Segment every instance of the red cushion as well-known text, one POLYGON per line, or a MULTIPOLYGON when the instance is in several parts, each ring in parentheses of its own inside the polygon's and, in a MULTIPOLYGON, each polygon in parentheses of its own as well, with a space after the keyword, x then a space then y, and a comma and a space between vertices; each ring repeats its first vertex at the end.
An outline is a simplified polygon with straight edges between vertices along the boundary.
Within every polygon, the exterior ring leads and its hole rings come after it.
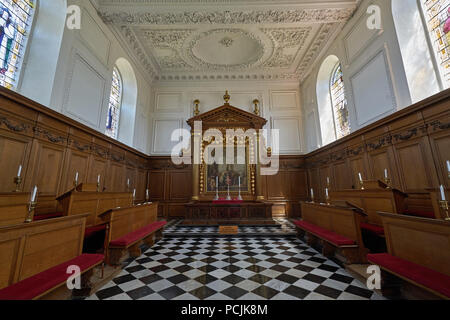
POLYGON ((153 223, 119 238, 110 242, 110 246, 117 247, 125 247, 139 240, 144 238, 155 231, 163 227, 168 223, 165 221, 159 221, 154 223, 153 223))
POLYGON ((407 210, 403 212, 403 214, 411 216, 421 217, 425 218, 434 219, 436 218, 434 212, 425 211, 417 210, 407 210))
POLYGON ((52 213, 50 214, 40 215, 36 215, 33 217, 33 221, 37 221, 46 220, 48 219, 62 217, 63 215, 63 213, 52 213))
POLYGON ((71 274, 66 273, 68 266, 75 265, 79 266, 82 272, 91 267, 103 261, 104 260, 104 256, 100 254, 83 254, 75 258, 40 273, 0 290, 0 300, 30 300, 50 290, 67 281, 68 278, 71 274))
POLYGON ((448 297, 450 297, 450 276, 441 273, 414 263, 391 255, 386 253, 380 254, 368 254, 367 257, 369 261, 397 274, 402 276, 448 297))
POLYGON ((106 229, 106 225, 104 224, 102 225, 101 225, 90 227, 85 229, 85 238, 89 237, 98 232, 102 231, 106 229))
POLYGON ((379 226, 367 223, 363 223, 363 221, 360 225, 361 228, 365 230, 367 230, 374 233, 378 235, 384 235, 384 228, 379 226))
POLYGON ((310 223, 303 221, 294 221, 295 224, 299 227, 306 230, 311 232, 320 237, 329 241, 338 246, 349 245, 353 245, 357 243, 355 241, 328 230, 310 223))

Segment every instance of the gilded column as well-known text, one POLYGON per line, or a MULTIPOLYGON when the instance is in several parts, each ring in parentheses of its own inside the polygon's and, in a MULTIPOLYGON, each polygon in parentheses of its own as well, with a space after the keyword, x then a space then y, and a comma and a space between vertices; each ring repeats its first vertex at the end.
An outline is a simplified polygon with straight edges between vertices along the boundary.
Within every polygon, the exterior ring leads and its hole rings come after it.
POLYGON ((261 172, 259 155, 261 151, 260 150, 260 145, 259 141, 260 137, 258 132, 257 139, 257 145, 256 150, 258 151, 256 155, 257 159, 256 170, 256 200, 262 201, 260 200, 265 200, 262 189, 262 179, 261 172))
POLYGON ((194 201, 198 201, 199 199, 199 189, 200 161, 200 142, 201 132, 197 132, 193 129, 192 140, 192 145, 193 149, 192 158, 192 199, 194 201))

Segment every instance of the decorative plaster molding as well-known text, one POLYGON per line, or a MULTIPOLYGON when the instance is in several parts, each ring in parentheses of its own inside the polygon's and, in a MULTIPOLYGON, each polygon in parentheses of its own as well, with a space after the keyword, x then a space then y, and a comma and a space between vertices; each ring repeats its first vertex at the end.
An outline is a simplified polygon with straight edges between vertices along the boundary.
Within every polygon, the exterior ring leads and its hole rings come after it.
POLYGON ((305 23, 309 22, 320 23, 325 23, 347 21, 353 13, 355 8, 304 9, 286 10, 272 10, 232 11, 223 11, 203 12, 193 11, 156 13, 151 11, 129 12, 122 9, 114 10, 101 7, 99 13, 105 23, 121 25, 175 25, 179 24, 186 25, 211 24, 233 24, 290 23, 305 23))

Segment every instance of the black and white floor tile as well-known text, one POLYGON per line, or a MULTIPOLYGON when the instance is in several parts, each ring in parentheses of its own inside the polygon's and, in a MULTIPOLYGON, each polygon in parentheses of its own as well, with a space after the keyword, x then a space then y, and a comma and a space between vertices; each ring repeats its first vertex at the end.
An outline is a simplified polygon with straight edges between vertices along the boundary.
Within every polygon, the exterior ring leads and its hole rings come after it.
MULTIPOLYGON (((288 219, 280 218, 278 219, 274 219, 277 223, 277 225, 257 225, 247 226, 243 225, 239 226, 239 235, 242 236, 283 236, 292 236, 296 235, 296 227, 288 219)), ((181 220, 167 226, 164 230, 164 236, 168 237, 191 236, 224 236, 219 233, 219 226, 195 226, 183 225, 181 220)))
POLYGON ((192 237, 165 238, 148 250, 140 257, 132 262, 113 280, 87 300, 264 300, 268 299, 291 300, 303 299, 308 300, 356 300, 383 299, 379 295, 367 289, 364 284, 355 279, 344 269, 294 237, 281 237, 273 236, 268 238, 256 237, 238 237, 234 238, 220 237, 204 238, 192 237))

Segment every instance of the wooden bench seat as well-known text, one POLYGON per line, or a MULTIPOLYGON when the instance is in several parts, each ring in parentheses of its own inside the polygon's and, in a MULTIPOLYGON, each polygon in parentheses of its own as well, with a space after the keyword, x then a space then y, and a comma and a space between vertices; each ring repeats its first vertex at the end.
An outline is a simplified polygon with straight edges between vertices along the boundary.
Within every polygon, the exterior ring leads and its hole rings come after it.
POLYGON ((146 203, 146 204, 122 208, 118 208, 112 209, 99 216, 104 221, 108 222, 109 228, 107 242, 107 258, 108 264, 115 265, 119 265, 127 256, 136 257, 141 256, 141 251, 140 246, 144 243, 150 246, 154 244, 155 240, 162 238, 162 230, 166 223, 165 221, 157 222, 158 203, 146 203))
POLYGON ((333 205, 329 205, 307 202, 301 202, 303 220, 294 222, 298 229, 300 238, 306 234, 308 244, 314 246, 320 239, 322 246, 322 254, 327 257, 334 256, 341 260, 344 264, 361 263, 366 262, 366 257, 367 251, 362 240, 360 224, 364 215, 358 208, 333 205))
POLYGON ((153 223, 146 226, 137 230, 127 234, 117 239, 110 242, 109 244, 109 248, 127 248, 131 246, 140 240, 145 238, 151 234, 156 232, 162 229, 168 223, 165 221, 160 221, 153 223))
POLYGON ((367 257, 369 262, 378 265, 383 269, 407 281, 411 281, 412 283, 420 285, 434 292, 439 295, 443 295, 448 299, 450 299, 450 276, 444 274, 403 259, 394 256, 386 253, 380 254, 369 254, 367 257))
POLYGON ((337 246, 348 246, 348 245, 352 246, 357 245, 355 241, 328 230, 312 224, 304 221, 295 221, 294 224, 303 229, 337 246))
POLYGON ((381 226, 376 225, 365 222, 361 222, 360 227, 364 230, 368 231, 375 234, 379 236, 384 236, 384 228, 381 226))
POLYGON ((93 273, 93 268, 104 261, 103 255, 83 255, 82 252, 87 214, 75 216, 56 218, 28 223, 23 223, 11 226, 0 227, 0 289, 2 298, 19 299, 65 299, 70 298, 71 293, 64 284, 70 275, 65 273, 64 267, 77 263, 83 272, 81 280, 83 290, 74 293, 80 293, 84 290, 90 290, 90 284, 89 280, 93 273), (19 292, 25 288, 24 292, 19 292))
POLYGON ((416 217, 380 212, 379 214, 383 222, 388 252, 383 254, 371 254, 367 256, 369 262, 381 266, 383 279, 382 286, 382 293, 390 298, 425 299, 450 298, 450 222, 442 220, 416 217))
POLYGON ((67 272, 68 267, 74 265, 80 267, 81 273, 84 274, 100 264, 104 261, 104 255, 98 254, 82 254, 82 255, 39 273, 5 288, 0 290, 0 300, 32 300, 37 299, 58 288, 58 287, 66 285, 67 280, 70 275, 67 272))

